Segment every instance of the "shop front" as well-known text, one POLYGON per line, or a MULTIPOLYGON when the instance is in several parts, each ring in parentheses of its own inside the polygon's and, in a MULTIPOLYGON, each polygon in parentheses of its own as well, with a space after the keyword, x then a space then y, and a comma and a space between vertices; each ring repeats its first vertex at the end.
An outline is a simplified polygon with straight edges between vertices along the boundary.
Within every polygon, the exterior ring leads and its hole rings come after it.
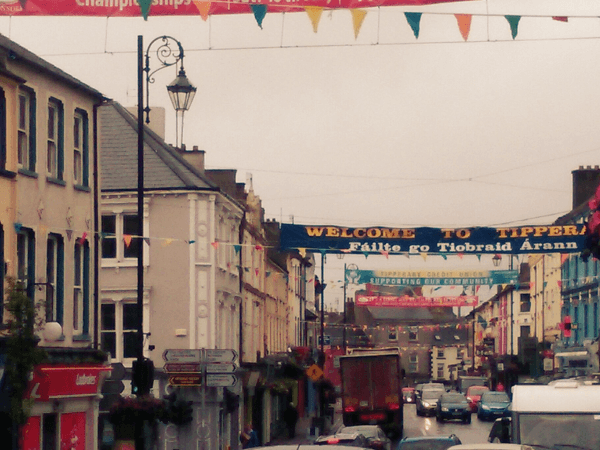
POLYGON ((109 374, 111 367, 103 364, 85 364, 77 365, 55 364, 43 364, 35 367, 25 398, 31 400, 31 409, 27 423, 21 429, 21 448, 35 450, 49 448, 75 450, 97 450, 98 406, 100 399, 100 391, 103 381, 109 374))

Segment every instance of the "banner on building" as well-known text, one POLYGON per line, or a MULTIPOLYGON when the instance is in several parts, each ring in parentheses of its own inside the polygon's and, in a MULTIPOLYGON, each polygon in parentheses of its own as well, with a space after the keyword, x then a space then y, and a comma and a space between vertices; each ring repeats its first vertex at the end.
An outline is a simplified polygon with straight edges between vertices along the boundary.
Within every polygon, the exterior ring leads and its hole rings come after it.
POLYGON ((347 283, 352 284, 369 284, 383 286, 464 286, 510 284, 516 284, 518 280, 518 274, 517 270, 507 271, 465 270, 363 270, 346 268, 345 278, 347 283))
POLYGON ((359 307, 445 307, 461 307, 465 306, 474 307, 478 305, 478 296, 453 296, 431 297, 424 297, 420 296, 416 297, 407 295, 403 296, 392 296, 370 295, 357 294, 356 299, 356 306, 359 307))
POLYGON ((307 8, 342 9, 369 8, 383 6, 416 5, 423 5, 453 2, 461 0, 308 0, 241 0, 213 1, 191 0, 0 0, 0 16, 90 16, 113 17, 141 17, 140 2, 149 10, 149 16, 199 16, 203 15, 253 13, 253 7, 267 8, 269 12, 304 12, 307 8))
POLYGON ((281 249, 301 249, 314 252, 342 253, 417 254, 423 253, 442 254, 521 254, 544 253, 579 253, 584 249, 585 233, 585 224, 566 225, 549 225, 494 228, 490 227, 456 228, 431 228, 427 227, 413 228, 367 227, 356 228, 335 226, 322 226, 287 224, 281 224, 281 249))

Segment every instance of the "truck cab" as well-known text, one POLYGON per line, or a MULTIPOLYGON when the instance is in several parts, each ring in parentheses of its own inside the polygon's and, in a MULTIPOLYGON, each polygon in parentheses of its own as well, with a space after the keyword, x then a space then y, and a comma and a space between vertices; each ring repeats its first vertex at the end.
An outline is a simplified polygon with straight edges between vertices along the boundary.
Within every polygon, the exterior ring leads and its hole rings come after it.
POLYGON ((509 436, 512 443, 525 444, 537 449, 600 449, 600 385, 587 381, 567 379, 554 381, 546 385, 516 385, 512 387, 511 419, 498 422, 494 425, 511 428, 509 430, 497 430, 497 433, 509 436))

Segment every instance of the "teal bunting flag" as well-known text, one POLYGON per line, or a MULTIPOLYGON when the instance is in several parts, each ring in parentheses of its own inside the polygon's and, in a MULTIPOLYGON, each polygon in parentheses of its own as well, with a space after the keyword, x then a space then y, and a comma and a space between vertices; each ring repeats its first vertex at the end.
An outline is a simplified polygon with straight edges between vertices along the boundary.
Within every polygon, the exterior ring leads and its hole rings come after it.
POLYGON ((477 322, 481 325, 483 329, 486 329, 488 323, 487 322, 482 316, 478 316, 477 322))
POLYGON ((251 5, 251 8, 257 22, 257 23, 262 30, 262 24, 263 20, 266 15, 267 11, 267 5, 262 5, 254 4, 256 5, 251 5))
POLYGON ((236 254, 240 254, 239 253, 241 249, 241 245, 237 244, 233 244, 235 245, 233 246, 236 254))
POLYGON ((18 233, 20 232, 22 227, 22 223, 16 222, 15 221, 14 226, 15 232, 18 233))
POLYGON ((406 12, 404 13, 408 23, 410 26, 416 38, 418 39, 420 30, 420 22, 422 14, 423 13, 413 12, 406 12))
POLYGON ((195 243, 195 240, 192 240, 188 241, 189 244, 191 244, 195 243))
POLYGON ((511 15, 506 15, 505 17, 510 25, 513 41, 516 37, 518 32, 518 26, 521 16, 511 15))
POLYGON ((440 254, 441 257, 445 260, 447 260, 447 255, 445 254, 440 254))
POLYGON ((363 253, 365 257, 365 259, 367 259, 369 254, 368 252, 363 252, 363 253))

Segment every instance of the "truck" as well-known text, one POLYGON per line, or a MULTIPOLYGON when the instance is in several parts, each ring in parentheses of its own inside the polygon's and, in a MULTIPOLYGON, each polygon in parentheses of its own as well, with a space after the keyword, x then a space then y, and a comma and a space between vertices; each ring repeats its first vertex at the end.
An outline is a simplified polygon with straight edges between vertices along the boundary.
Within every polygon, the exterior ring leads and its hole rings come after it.
POLYGON ((378 424, 392 438, 398 438, 402 436, 403 428, 403 418, 402 375, 400 354, 399 350, 384 350, 370 349, 362 351, 354 350, 350 354, 339 357, 340 367, 342 407, 343 424, 347 426, 370 424, 378 424))
POLYGON ((550 382, 546 385, 514 385, 512 391, 511 414, 510 418, 497 419, 490 433, 490 440, 528 445, 536 449, 600 449, 600 384, 590 381, 571 379, 563 379, 550 382))

